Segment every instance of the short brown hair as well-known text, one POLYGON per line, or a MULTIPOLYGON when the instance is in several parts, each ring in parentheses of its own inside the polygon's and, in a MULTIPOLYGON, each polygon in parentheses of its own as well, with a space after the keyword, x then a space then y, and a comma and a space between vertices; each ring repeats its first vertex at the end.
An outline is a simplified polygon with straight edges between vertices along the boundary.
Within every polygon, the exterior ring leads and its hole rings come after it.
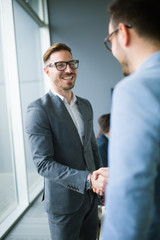
POLYGON ((114 27, 117 27, 119 23, 131 24, 140 36, 146 37, 151 39, 158 40, 157 43, 159 44, 160 37, 159 24, 160 20, 159 19, 159 11, 160 9, 159 4, 159 0, 112 0, 108 7, 108 11, 114 27), (149 17, 151 13, 152 13, 152 17, 149 17))
POLYGON ((104 133, 108 133, 110 129, 110 114, 105 114, 101 116, 98 120, 99 125, 101 129, 104 133))
POLYGON ((49 59, 51 54, 58 51, 64 50, 69 51, 72 56, 71 48, 70 48, 66 45, 63 43, 56 43, 54 44, 47 49, 43 56, 43 61, 44 63, 49 59))

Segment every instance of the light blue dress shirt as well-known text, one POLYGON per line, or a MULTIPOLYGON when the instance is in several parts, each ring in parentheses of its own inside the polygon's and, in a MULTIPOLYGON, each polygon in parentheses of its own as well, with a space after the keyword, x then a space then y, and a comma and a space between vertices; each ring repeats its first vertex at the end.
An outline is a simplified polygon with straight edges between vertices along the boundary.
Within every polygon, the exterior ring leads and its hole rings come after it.
POLYGON ((145 60, 136 72, 125 78, 115 87, 112 104, 111 121, 111 131, 109 149, 109 163, 110 167, 109 178, 109 183, 106 190, 106 215, 103 224, 103 240, 160 240, 160 50, 145 60))

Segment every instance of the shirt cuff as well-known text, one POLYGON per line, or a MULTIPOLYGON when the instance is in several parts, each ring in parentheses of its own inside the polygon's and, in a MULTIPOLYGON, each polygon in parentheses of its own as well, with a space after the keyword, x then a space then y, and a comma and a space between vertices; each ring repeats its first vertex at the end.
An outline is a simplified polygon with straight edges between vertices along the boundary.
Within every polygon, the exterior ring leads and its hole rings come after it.
POLYGON ((91 180, 90 182, 92 173, 89 173, 87 177, 85 185, 85 189, 87 190, 91 189, 91 180))

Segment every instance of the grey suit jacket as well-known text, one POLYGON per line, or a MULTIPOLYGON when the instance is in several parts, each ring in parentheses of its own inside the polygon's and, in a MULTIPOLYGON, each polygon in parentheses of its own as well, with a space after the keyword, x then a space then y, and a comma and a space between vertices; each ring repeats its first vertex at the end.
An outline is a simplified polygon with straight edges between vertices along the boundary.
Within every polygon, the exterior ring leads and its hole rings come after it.
POLYGON ((88 173, 102 166, 93 130, 93 114, 91 105, 87 100, 77 97, 77 102, 84 121, 85 133, 84 144, 82 145, 78 132, 69 113, 68 112, 62 100, 58 96, 54 96, 50 90, 45 96, 33 102, 28 106, 26 120, 26 133, 27 133, 35 165, 39 174, 43 176, 45 180, 45 195, 44 199, 45 203, 45 208, 47 212, 57 214, 66 214, 74 212, 78 210, 83 202, 85 189, 85 183, 88 173))

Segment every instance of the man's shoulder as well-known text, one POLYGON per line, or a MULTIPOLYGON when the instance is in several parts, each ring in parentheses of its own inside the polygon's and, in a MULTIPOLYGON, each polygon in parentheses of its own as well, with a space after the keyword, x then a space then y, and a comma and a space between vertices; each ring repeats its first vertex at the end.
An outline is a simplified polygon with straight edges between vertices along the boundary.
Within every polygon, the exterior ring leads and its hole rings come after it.
POLYGON ((76 95, 77 100, 82 102, 89 103, 90 103, 89 100, 86 99, 78 96, 76 95))
POLYGON ((91 106, 91 105, 90 101, 84 98, 77 96, 76 96, 78 103, 83 105, 86 106, 92 107, 91 106))
MULTIPOLYGON (((124 98, 131 99, 133 104, 139 101, 145 105, 147 107, 146 102, 149 102, 148 107, 151 103, 154 104, 159 104, 160 102, 159 92, 160 90, 160 86, 159 81, 160 83, 160 78, 156 71, 152 71, 148 69, 144 71, 144 69, 139 69, 134 73, 122 79, 116 86, 114 90, 114 93, 119 96, 119 99, 124 98)), ((160 75, 160 70, 158 70, 158 71, 160 75)))
POLYGON ((107 145, 108 143, 108 139, 102 132, 97 139, 97 143, 99 146, 102 145, 107 145))
POLYGON ((47 93, 43 96, 37 99, 32 101, 29 105, 30 106, 43 106, 48 105, 48 104, 51 100, 52 97, 51 96, 50 92, 47 93))
POLYGON ((138 73, 138 77, 136 71, 135 73, 132 73, 132 74, 125 77, 120 80, 116 85, 115 89, 127 88, 134 87, 132 86, 137 84, 135 83, 140 81, 138 79, 141 77, 138 73))
MULTIPOLYGON (((154 87, 160 89, 160 83, 159 85, 160 77, 160 69, 155 63, 155 65, 151 67, 151 66, 146 67, 140 66, 136 71, 129 75, 125 77, 119 82, 117 83, 116 88, 121 89, 125 88, 129 89, 129 88, 133 90, 133 91, 137 91, 137 88, 144 88, 144 90, 153 89, 154 87), (153 83, 154 81, 154 85, 153 83)), ((140 91, 139 94, 141 94, 140 91)))

